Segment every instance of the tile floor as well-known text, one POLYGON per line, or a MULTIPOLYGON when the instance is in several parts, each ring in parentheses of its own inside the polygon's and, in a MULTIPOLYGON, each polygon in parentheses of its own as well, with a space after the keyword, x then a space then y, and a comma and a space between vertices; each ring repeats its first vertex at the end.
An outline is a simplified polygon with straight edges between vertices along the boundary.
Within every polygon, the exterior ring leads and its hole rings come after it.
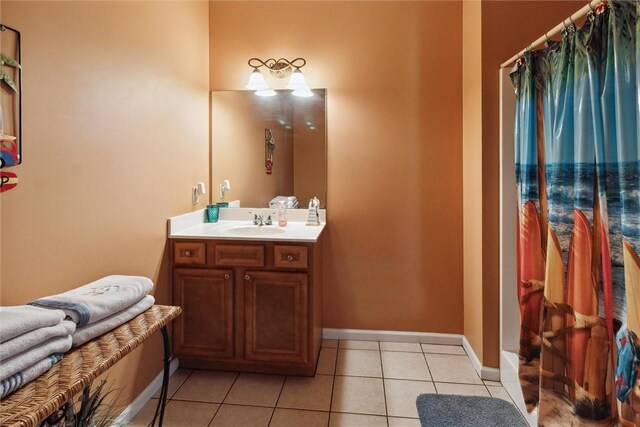
MULTIPOLYGON (((248 427, 284 426, 307 427, 370 426, 407 427, 420 426, 415 405, 416 397, 422 393, 435 393, 492 396, 512 402, 506 390, 497 382, 480 380, 462 346, 344 340, 324 340, 315 377, 303 377, 182 369, 178 369, 171 378, 164 422, 166 426, 196 427, 201 426, 248 427)), ((129 426, 145 426, 150 422, 157 403, 157 394, 131 422, 129 426)))

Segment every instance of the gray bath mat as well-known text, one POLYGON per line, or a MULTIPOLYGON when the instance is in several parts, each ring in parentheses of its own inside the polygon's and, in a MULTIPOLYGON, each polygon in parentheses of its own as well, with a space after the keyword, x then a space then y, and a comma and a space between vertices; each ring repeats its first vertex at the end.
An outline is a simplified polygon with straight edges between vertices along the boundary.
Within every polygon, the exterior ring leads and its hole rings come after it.
POLYGON ((417 397, 416 405, 422 427, 528 427, 528 425, 515 406, 503 400, 491 397, 432 394, 423 394, 417 397))

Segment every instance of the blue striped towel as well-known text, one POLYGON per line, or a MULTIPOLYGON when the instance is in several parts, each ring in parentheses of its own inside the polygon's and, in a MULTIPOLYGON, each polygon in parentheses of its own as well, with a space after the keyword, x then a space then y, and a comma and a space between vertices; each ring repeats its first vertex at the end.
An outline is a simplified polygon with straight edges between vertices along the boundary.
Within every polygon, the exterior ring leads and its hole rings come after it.
POLYGON ((44 359, 0 382, 0 399, 2 399, 6 396, 35 379, 47 371, 63 358, 62 353, 54 353, 44 359))

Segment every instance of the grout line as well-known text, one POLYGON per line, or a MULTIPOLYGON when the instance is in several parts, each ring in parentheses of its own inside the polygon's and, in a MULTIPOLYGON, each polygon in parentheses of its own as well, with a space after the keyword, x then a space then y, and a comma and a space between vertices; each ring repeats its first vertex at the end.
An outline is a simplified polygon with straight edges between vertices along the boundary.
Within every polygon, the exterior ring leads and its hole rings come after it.
MULTIPOLYGON (((193 374, 196 371, 192 369, 191 371, 184 380, 173 393, 170 397, 167 395, 167 405, 169 400, 173 399, 173 398, 184 385, 193 374)), ((175 375, 177 371, 179 368, 169 377, 169 384, 167 387, 167 393, 168 395, 168 387, 170 386, 171 380, 171 376, 175 375)))
POLYGON ((379 356, 381 371, 382 379, 383 393, 383 397, 385 408, 385 412, 387 427, 389 426, 389 419, 388 421, 389 413, 387 405, 385 381, 384 370, 382 359, 382 351, 379 351, 379 356))
POLYGON ((282 394, 284 387, 289 376, 285 376, 281 386, 280 390, 278 394, 278 398, 277 398, 270 417, 268 425, 270 425, 273 419, 273 417, 275 413, 275 409, 278 407, 278 403, 282 394))
MULTIPOLYGON (((427 360, 426 354, 423 351, 423 357, 428 370, 429 376, 432 383, 433 381, 434 387, 435 390, 435 380, 432 373, 427 360)), ((436 392, 437 394, 437 390, 436 388, 436 392)))
MULTIPOLYGON (((329 409, 329 416, 327 419, 327 427, 329 426, 331 418, 331 414, 333 398, 334 392, 336 375, 335 374, 337 369, 338 347, 335 347, 336 350, 335 353, 334 368, 332 378, 333 376, 332 383, 330 400, 329 409)), ((339 344, 339 339, 338 341, 338 346, 339 344)))
POLYGON ((240 375, 240 373, 235 371, 236 375, 231 385, 225 394, 225 395, 222 400, 215 412, 213 417, 209 423, 208 426, 210 426, 213 421, 220 410, 225 401, 240 375))

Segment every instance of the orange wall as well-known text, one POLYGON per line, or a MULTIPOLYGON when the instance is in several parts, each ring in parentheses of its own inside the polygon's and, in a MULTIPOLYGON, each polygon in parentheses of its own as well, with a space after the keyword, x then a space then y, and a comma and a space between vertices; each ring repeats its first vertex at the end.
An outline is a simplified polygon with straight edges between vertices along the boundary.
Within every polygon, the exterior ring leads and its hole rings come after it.
MULTIPOLYGON (((468 301, 465 295, 465 334, 485 366, 498 367, 499 361, 499 142, 499 65, 584 5, 585 1, 504 1, 482 0, 481 6, 464 4, 465 12, 469 14, 466 18, 475 22, 481 18, 481 66, 475 61, 465 62, 465 82, 464 97, 465 111, 469 113, 465 118, 465 125, 473 126, 473 134, 465 134, 465 169, 470 168, 474 171, 481 167, 481 210, 482 222, 468 220, 468 207, 478 203, 478 194, 465 193, 465 243, 471 243, 473 249, 465 247, 465 293, 481 297, 481 301, 468 301), (467 150, 477 150, 478 127, 476 121, 479 113, 481 117, 481 154, 466 157, 467 150), (481 92, 481 111, 478 112, 476 92, 481 92), (475 239, 480 236, 482 244, 475 239)), ((465 37, 465 47, 478 43, 465 37)), ((465 32, 465 36, 471 36, 470 32, 465 32)))
MULTIPOLYGON (((190 188, 198 181, 207 181, 209 145, 208 61, 208 3, 202 2, 34 2, 2 0, 1 6, 2 22, 22 31, 24 79, 24 164, 11 170, 19 174, 19 187, 1 195, 1 247, 0 304, 9 305, 22 304, 41 296, 61 292, 110 274, 145 275, 157 282, 154 293, 161 304, 169 301, 165 247, 167 217, 192 210, 190 188)), ((129 355, 112 370, 110 376, 121 387, 124 404, 146 387, 161 369, 161 341, 158 333, 146 344, 129 355)))
POLYGON ((482 336, 483 319, 482 314, 482 223, 483 216, 482 203, 482 75, 480 71, 482 63, 482 37, 481 4, 480 0, 463 2, 463 70, 462 74, 463 96, 463 214, 464 256, 464 333, 477 354, 481 356, 483 347, 482 336))
POLYGON ((306 57, 307 65, 303 70, 309 86, 327 88, 328 158, 328 219, 324 255, 324 327, 355 328, 463 333, 462 274, 462 114, 461 69, 462 3, 454 2, 216 2, 210 3, 211 90, 242 89, 250 72, 247 62, 250 57, 306 57))

